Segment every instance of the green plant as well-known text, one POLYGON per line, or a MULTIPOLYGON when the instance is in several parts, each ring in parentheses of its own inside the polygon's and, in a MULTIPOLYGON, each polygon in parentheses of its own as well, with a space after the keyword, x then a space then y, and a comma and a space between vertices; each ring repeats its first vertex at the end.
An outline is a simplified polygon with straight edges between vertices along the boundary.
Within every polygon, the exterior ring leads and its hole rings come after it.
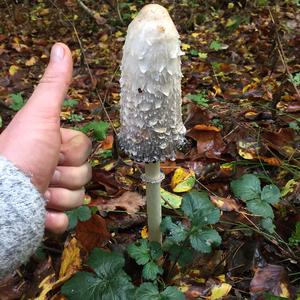
POLYGON ((12 99, 12 103, 9 105, 9 109, 10 108, 15 111, 19 111, 25 104, 25 100, 23 98, 22 93, 19 93, 15 94, 10 94, 10 98, 12 99))
POLYGON ((197 94, 188 95, 187 98, 188 98, 198 105, 201 106, 207 107, 209 106, 208 102, 209 104, 209 99, 207 99, 207 94, 205 92, 201 92, 197 94))
POLYGON ((293 75, 291 75, 290 80, 292 82, 297 86, 300 85, 300 72, 297 73, 293 75))
POLYGON ((75 113, 71 114, 71 115, 67 117, 67 120, 71 122, 79 122, 85 119, 84 118, 81 114, 73 114, 75 113))
POLYGON ((68 229, 69 230, 71 230, 75 228, 79 220, 80 221, 86 221, 90 219, 92 215, 90 208, 88 206, 82 205, 84 206, 81 206, 72 210, 66 212, 67 215, 69 220, 68 229))
POLYGON ((300 222, 297 222, 295 226, 295 229, 292 234, 290 238, 289 239, 289 245, 291 246, 295 246, 297 247, 300 243, 300 222))
POLYGON ((209 49, 216 51, 218 51, 222 49, 222 45, 219 41, 215 40, 213 41, 212 41, 209 47, 209 49))
POLYGON ((72 108, 78 105, 78 100, 72 99, 65 99, 63 103, 63 107, 70 107, 72 108))
POLYGON ((85 133, 88 134, 86 133, 92 132, 94 136, 97 140, 102 140, 106 137, 106 133, 109 126, 107 122, 101 121, 93 121, 89 123, 88 123, 81 128, 80 130, 85 133))
POLYGON ((231 182, 231 189, 236 197, 239 198, 246 203, 248 210, 255 215, 262 217, 261 226, 270 233, 274 233, 275 227, 273 223, 274 213, 271 205, 278 203, 280 199, 280 190, 276 185, 272 184, 266 185, 261 190, 261 184, 260 179, 256 176, 252 174, 245 174, 238 179, 231 182))
POLYGON ((300 130, 300 125, 299 127, 300 122, 300 118, 297 118, 297 119, 293 121, 288 124, 290 128, 294 129, 295 130, 300 130))
POLYGON ((116 299, 132 299, 134 288, 128 275, 123 270, 125 263, 124 259, 120 254, 106 252, 95 247, 88 259, 87 264, 93 271, 95 273, 85 272, 79 272, 63 285, 61 292, 63 295, 67 296, 69 300, 80 300, 84 299, 88 300, 101 299, 105 300, 116 299))

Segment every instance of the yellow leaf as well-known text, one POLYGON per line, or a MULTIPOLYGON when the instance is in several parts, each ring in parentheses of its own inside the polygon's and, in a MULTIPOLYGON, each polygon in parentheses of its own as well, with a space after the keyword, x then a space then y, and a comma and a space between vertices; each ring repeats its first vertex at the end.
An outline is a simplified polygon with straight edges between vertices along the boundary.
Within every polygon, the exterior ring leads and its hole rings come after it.
POLYGON ((234 4, 235 3, 231 2, 229 3, 228 4, 228 9, 230 9, 234 8, 234 4))
POLYGON ((222 297, 227 296, 230 291, 232 287, 230 284, 226 283, 222 283, 221 285, 214 286, 211 290, 211 296, 207 298, 210 300, 213 300, 222 299, 222 297))
POLYGON ((140 233, 142 238, 144 239, 148 239, 148 227, 146 226, 144 226, 141 231, 140 233))
POLYGON ((32 66, 36 64, 37 60, 35 56, 31 57, 30 59, 26 60, 25 65, 28 66, 32 66))
POLYGON ((287 195, 289 193, 294 191, 294 187, 298 184, 297 183, 294 179, 292 179, 288 181, 282 189, 281 192, 281 196, 283 197, 287 195))
POLYGON ((9 69, 9 73, 12 77, 13 76, 18 72, 19 68, 19 67, 15 65, 11 65, 9 69))
POLYGON ((239 155, 243 158, 248 160, 252 160, 256 158, 256 156, 254 156, 251 152, 247 152, 246 150, 240 148, 238 151, 239 155))
POLYGON ((284 297, 290 299, 290 294, 288 289, 287 284, 283 283, 280 284, 281 292, 279 296, 282 297, 284 297))
POLYGON ((173 191, 176 192, 186 192, 192 189, 195 183, 195 173, 190 169, 191 170, 186 170, 183 168, 179 167, 174 173, 174 174, 171 181, 171 186, 173 191))
POLYGON ((197 33, 195 32, 191 34, 193 38, 194 37, 195 38, 199 36, 200 34, 201 33, 197 33))
POLYGON ((122 36, 123 36, 123 32, 119 31, 118 31, 115 33, 115 37, 118 38, 122 36))
POLYGON ((79 270, 81 266, 80 249, 77 244, 77 242, 76 238, 72 238, 70 242, 68 244, 64 249, 61 260, 63 260, 62 261, 59 274, 59 279, 64 278, 70 278, 75 272, 79 270))
POLYGON ((131 10, 129 11, 137 11, 137 9, 136 5, 130 5, 129 9, 131 10))
POLYGON ((182 50, 185 51, 191 48, 192 47, 188 44, 182 43, 181 46, 182 50))
POLYGON ((51 291, 53 288, 55 281, 54 283, 55 274, 51 274, 42 280, 43 281, 39 284, 39 288, 43 290, 42 291, 40 294, 35 300, 47 300, 47 293, 51 291))

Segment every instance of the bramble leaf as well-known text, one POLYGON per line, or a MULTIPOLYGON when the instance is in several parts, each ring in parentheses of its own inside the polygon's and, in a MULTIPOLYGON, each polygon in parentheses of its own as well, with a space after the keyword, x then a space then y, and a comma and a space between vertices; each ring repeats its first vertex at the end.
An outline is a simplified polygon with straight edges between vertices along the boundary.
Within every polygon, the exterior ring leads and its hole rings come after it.
POLYGON ((193 258, 194 250, 186 247, 184 248, 181 246, 174 244, 168 248, 168 252, 170 253, 170 260, 173 261, 177 261, 181 267, 191 263, 193 260, 193 258))
POLYGON ((179 243, 185 240, 187 236, 187 231, 185 227, 185 226, 180 223, 177 224, 173 223, 171 217, 168 216, 163 219, 161 223, 161 228, 163 233, 167 233, 168 238, 176 243, 179 243))
POLYGON ((235 196, 239 198, 245 202, 251 200, 260 198, 261 189, 260 180, 255 175, 251 174, 245 174, 238 179, 231 182, 231 188, 235 196))
POLYGON ((67 215, 69 220, 68 229, 69 230, 71 230, 75 228, 78 222, 78 220, 83 222, 89 220, 91 217, 91 211, 89 207, 84 205, 66 212, 67 215))
POLYGON ((281 196, 279 188, 275 185, 267 185, 262 189, 261 196, 261 200, 265 201, 271 204, 274 204, 278 202, 281 196))
POLYGON ((259 199, 255 200, 252 200, 247 202, 247 207, 249 210, 249 211, 258 216, 261 216, 265 218, 269 218, 273 219, 274 217, 273 211, 271 206, 266 202, 262 201, 259 199))
POLYGON ((213 229, 196 229, 198 230, 193 231, 190 236, 190 240, 191 244, 194 249, 203 253, 207 253, 211 252, 212 248, 212 246, 216 246, 220 245, 221 241, 221 238, 217 231, 213 229))
POLYGON ((154 261, 151 261, 144 265, 142 273, 144 278, 148 280, 154 280, 156 279, 158 274, 162 274, 163 272, 163 271, 162 267, 158 266, 154 261))
POLYGON ((104 300, 117 299, 124 300, 129 299, 134 287, 131 283, 127 274, 122 269, 125 263, 124 258, 118 254, 106 252, 100 249, 96 248, 92 252, 88 260, 88 264, 95 272, 95 274, 84 272, 79 272, 75 274, 75 276, 65 283, 61 289, 62 294, 68 297, 69 300, 80 300, 84 299, 89 300, 100 299, 104 300))
POLYGON ((138 244, 130 244, 128 247, 128 254, 135 260, 138 265, 144 265, 149 262, 151 258, 150 254, 150 250, 148 246, 148 242, 145 240, 143 239, 138 241, 138 244))

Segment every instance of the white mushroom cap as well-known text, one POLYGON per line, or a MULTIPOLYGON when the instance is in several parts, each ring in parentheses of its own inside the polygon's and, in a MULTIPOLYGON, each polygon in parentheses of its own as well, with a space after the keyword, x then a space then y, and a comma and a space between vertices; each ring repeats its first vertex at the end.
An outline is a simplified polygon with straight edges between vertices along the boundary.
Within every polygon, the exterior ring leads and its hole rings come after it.
POLYGON ((185 128, 182 122, 181 111, 181 64, 180 57, 182 53, 180 47, 179 34, 166 9, 156 4, 149 4, 143 8, 129 26, 123 52, 121 71, 121 127, 119 135, 119 145, 133 160, 147 162, 163 161, 167 159, 174 160, 176 148, 184 141, 185 128))

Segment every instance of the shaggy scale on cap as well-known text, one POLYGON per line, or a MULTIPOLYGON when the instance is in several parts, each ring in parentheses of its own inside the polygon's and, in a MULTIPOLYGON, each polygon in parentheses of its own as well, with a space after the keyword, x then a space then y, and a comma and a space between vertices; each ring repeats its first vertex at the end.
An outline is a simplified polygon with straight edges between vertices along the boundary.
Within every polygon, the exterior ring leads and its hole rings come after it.
POLYGON ((149 162, 163 161, 167 159, 174 160, 176 148, 184 142, 185 127, 182 122, 181 109, 181 64, 180 57, 183 53, 180 48, 179 34, 166 9, 156 3, 145 6, 131 23, 128 28, 125 44, 123 50, 123 55, 121 69, 121 127, 119 135, 119 143, 122 150, 131 158, 136 161, 149 162))
POLYGON ((34 253, 41 242, 44 234, 45 210, 45 202, 42 196, 35 188, 28 177, 22 172, 14 166, 11 162, 0 156, 0 279, 9 273, 15 271, 21 264, 26 262, 30 256, 34 253))

